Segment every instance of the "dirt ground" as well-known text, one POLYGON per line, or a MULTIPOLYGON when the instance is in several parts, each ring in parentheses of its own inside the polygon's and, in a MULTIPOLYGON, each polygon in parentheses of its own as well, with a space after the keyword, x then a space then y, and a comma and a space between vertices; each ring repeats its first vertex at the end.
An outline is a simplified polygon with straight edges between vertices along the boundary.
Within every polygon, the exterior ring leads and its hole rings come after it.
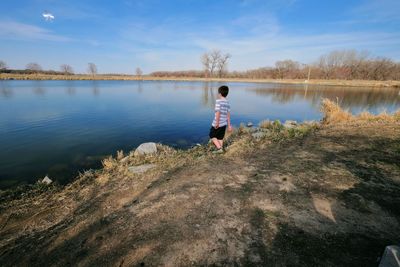
MULTIPOLYGON (((65 188, 0 203, 0 266, 304 266, 376 266, 385 246, 400 243, 400 123, 373 122, 366 124, 345 124, 321 127, 305 136, 276 141, 266 138, 251 141, 251 134, 246 134, 238 141, 231 144, 224 155, 213 155, 203 147, 195 148, 188 152, 162 152, 157 167, 143 174, 131 174, 126 169, 136 161, 110 163, 106 170, 85 173, 75 182, 65 188)), ((154 163, 155 159, 145 158, 141 161, 154 163)))

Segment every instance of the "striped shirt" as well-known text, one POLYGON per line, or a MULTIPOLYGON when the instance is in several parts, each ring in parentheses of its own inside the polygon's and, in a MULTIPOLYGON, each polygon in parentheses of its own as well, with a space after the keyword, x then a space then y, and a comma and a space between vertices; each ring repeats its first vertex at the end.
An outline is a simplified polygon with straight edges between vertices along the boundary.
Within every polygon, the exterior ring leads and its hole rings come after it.
POLYGON ((219 124, 219 128, 220 127, 227 125, 227 115, 229 111, 230 113, 230 105, 227 99, 218 99, 216 100, 215 109, 215 114, 214 119, 212 123, 212 126, 215 127, 217 123, 216 122, 216 112, 220 112, 219 124))

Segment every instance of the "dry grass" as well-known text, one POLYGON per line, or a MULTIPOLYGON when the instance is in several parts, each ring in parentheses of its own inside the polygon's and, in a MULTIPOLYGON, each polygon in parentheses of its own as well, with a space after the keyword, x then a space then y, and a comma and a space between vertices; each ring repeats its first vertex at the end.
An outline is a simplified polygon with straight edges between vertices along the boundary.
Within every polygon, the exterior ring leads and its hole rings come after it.
POLYGON ((398 111, 394 113, 393 117, 398 121, 400 120, 400 110, 398 110, 398 111))
POLYGON ((350 121, 352 118, 352 114, 347 111, 343 110, 339 105, 338 103, 334 103, 334 102, 328 99, 323 99, 321 108, 321 112, 324 114, 323 121, 324 123, 328 124, 332 123, 345 122, 350 121))
POLYGON ((110 170, 117 166, 118 164, 116 160, 111 157, 113 156, 109 156, 109 157, 102 160, 102 164, 105 170, 110 170))
POLYGON ((260 128, 270 128, 270 127, 272 123, 270 120, 264 120, 260 122, 259 125, 260 128))
POLYGON ((124 154, 123 150, 119 150, 118 152, 117 150, 117 160, 120 160, 124 158, 124 154))
POLYGON ((390 114, 385 111, 379 114, 375 115, 365 111, 357 115, 353 115, 349 112, 341 108, 338 103, 336 103, 328 99, 323 99, 321 108, 321 112, 324 114, 323 121, 324 124, 344 123, 349 122, 371 122, 376 121, 389 122, 393 122, 400 121, 400 110, 394 113, 395 114, 390 114))
MULTIPOLYGON (((0 73, 0 80, 6 80, 10 79, 19 80, 145 80, 168 81, 193 81, 238 82, 270 83, 287 84, 305 84, 304 79, 262 79, 240 78, 209 78, 187 77, 167 77, 143 76, 139 77, 135 75, 131 75, 123 74, 119 75, 105 74, 99 74, 94 76, 85 74, 63 75, 35 74, 16 74, 0 73)), ((385 81, 363 80, 324 80, 316 79, 314 80, 309 80, 306 84, 337 86, 364 87, 366 86, 371 87, 383 87, 381 88, 393 87, 400 88, 400 81, 385 81)))

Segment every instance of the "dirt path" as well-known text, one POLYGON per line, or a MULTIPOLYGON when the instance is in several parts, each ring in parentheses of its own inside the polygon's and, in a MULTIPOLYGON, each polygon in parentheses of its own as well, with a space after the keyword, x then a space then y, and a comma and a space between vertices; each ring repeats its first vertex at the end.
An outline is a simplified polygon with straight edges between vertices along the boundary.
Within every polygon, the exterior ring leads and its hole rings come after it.
POLYGON ((342 126, 326 126, 308 136, 274 144, 267 140, 254 141, 249 149, 238 150, 233 148, 223 155, 198 156, 195 161, 186 161, 181 156, 182 164, 176 163, 168 168, 161 166, 142 175, 133 175, 125 172, 126 166, 122 165, 106 173, 88 174, 62 191, 2 204, 0 219, 0 266, 186 266, 190 265, 243 266, 373 266, 387 244, 400 243, 400 124, 371 123, 362 125, 342 126))

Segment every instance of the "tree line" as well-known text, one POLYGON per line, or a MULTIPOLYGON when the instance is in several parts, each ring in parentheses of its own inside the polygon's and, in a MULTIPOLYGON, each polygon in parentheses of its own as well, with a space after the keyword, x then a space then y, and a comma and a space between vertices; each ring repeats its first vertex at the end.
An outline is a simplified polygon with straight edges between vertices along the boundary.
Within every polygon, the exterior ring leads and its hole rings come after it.
POLYGON ((396 62, 388 58, 370 56, 368 52, 360 52, 356 50, 343 50, 330 52, 319 57, 316 62, 309 64, 304 64, 290 59, 277 61, 272 67, 264 67, 243 71, 227 71, 228 62, 231 57, 231 54, 225 54, 218 50, 213 50, 202 55, 201 60, 203 67, 203 71, 190 70, 192 71, 159 71, 151 73, 150 76, 165 77, 174 77, 221 78, 271 79, 332 79, 355 80, 400 80, 400 62, 396 62))
MULTIPOLYGON (((171 71, 158 71, 150 73, 149 76, 162 77, 211 78, 235 78, 258 79, 323 79, 362 80, 400 80, 400 62, 396 62, 391 59, 382 57, 373 57, 367 52, 361 52, 354 50, 342 50, 330 52, 319 57, 316 62, 309 64, 305 64, 289 59, 277 61, 272 67, 264 67, 242 71, 228 71, 228 66, 229 60, 233 57, 228 53, 224 53, 219 50, 213 50, 205 53, 200 57, 203 70, 171 71)), ((74 70, 70 65, 66 64, 61 65, 59 71, 44 71, 38 63, 29 63, 24 70, 13 70, 8 68, 5 62, 0 60, 0 72, 7 73, 30 74, 37 73, 70 75, 74 74, 74 70)), ((88 62, 87 73, 94 76, 98 73, 96 64, 88 62)), ((135 75, 140 77, 144 74, 140 68, 136 68, 135 75)))
MULTIPOLYGON (((70 75, 74 74, 74 70, 73 69, 70 65, 66 64, 64 64, 60 65, 60 69, 59 71, 53 70, 43 70, 42 66, 39 64, 35 62, 28 63, 25 67, 25 69, 9 69, 7 63, 4 61, 0 60, 0 73, 6 73, 27 74, 47 74, 70 75)), ((87 70, 88 74, 95 75, 97 74, 97 66, 93 63, 88 63, 87 70)))

